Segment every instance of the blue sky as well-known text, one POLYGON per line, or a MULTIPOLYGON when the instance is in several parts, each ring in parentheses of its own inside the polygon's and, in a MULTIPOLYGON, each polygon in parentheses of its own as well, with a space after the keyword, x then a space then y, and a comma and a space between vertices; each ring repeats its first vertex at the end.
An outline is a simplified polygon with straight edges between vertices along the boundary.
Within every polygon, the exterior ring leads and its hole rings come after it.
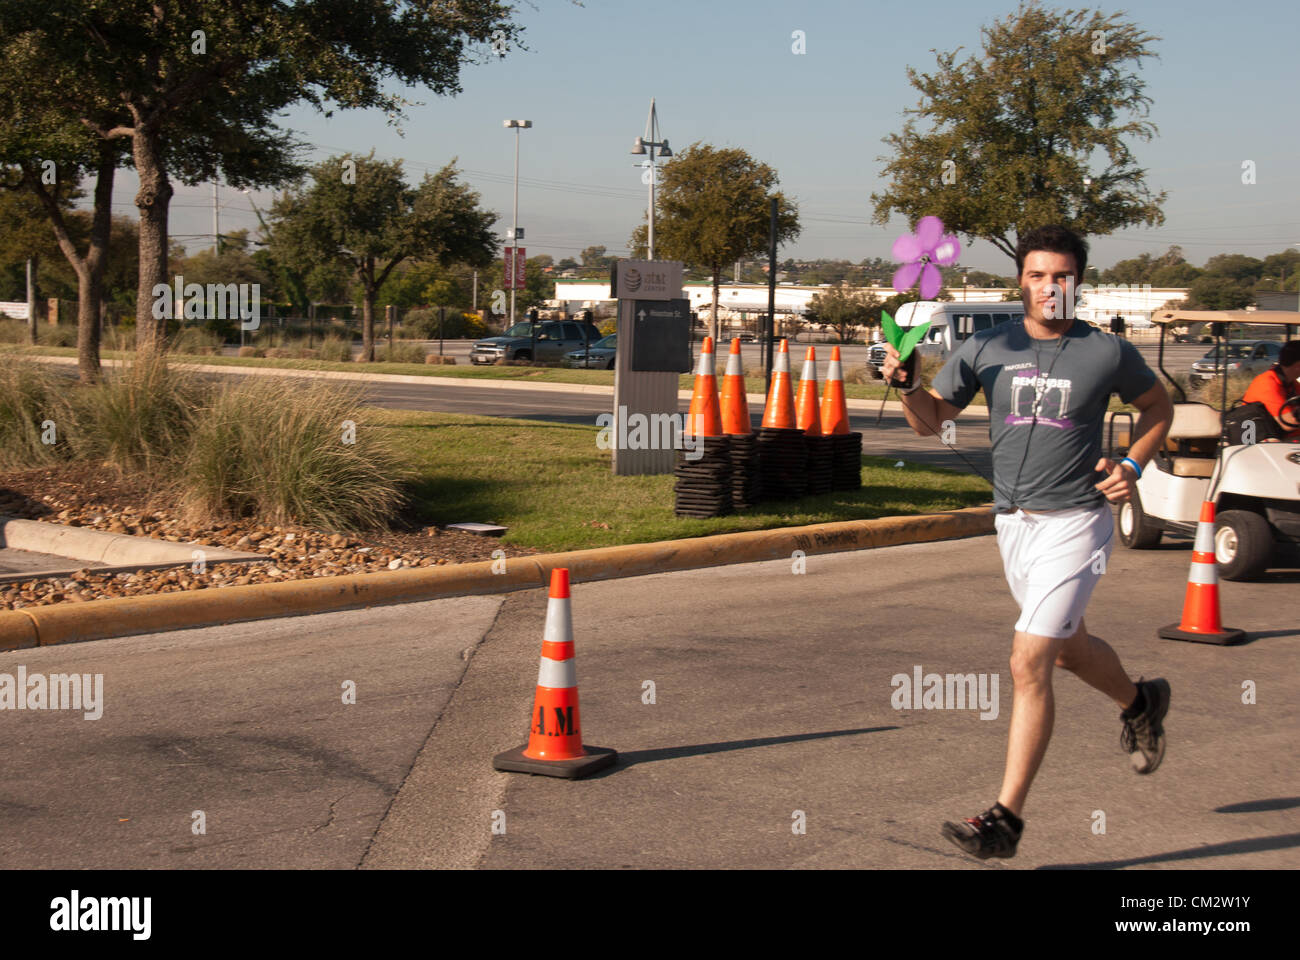
MULTIPOLYGON (((742 149, 778 170, 782 188, 798 202, 804 231, 779 257, 889 257, 890 244, 907 226, 900 217, 883 227, 871 223, 870 193, 882 190, 883 137, 901 127, 903 110, 917 102, 905 68, 933 69, 932 49, 978 51, 981 26, 1016 10, 1015 0, 975 5, 947 0, 898 5, 810 0, 583 0, 530 0, 517 6, 529 49, 462 71, 463 94, 447 99, 415 91, 403 137, 379 113, 337 113, 329 120, 309 109, 290 112, 284 122, 314 147, 311 161, 349 150, 402 158, 412 181, 453 159, 505 229, 510 224, 515 134, 501 127, 504 118, 530 119, 534 127, 521 133, 520 214, 529 255, 574 256, 593 243, 623 255, 631 229, 643 219, 647 195, 629 148, 644 128, 651 96, 657 100, 661 130, 675 150, 697 140, 742 149), (806 54, 791 52, 795 29, 806 34, 806 54)), ((1275 2, 1141 1, 1115 7, 1159 39, 1141 71, 1158 136, 1131 144, 1153 191, 1168 190, 1165 226, 1092 238, 1092 261, 1099 266, 1178 243, 1198 266, 1215 253, 1234 251, 1263 256, 1300 242, 1300 118, 1295 109, 1295 63, 1300 50, 1300 7, 1275 2), (1256 163, 1256 184, 1241 183, 1245 159, 1256 163)), ((211 244, 211 187, 177 188, 171 228, 192 250, 211 244)), ((257 227, 247 196, 222 187, 222 230, 257 227)), ((961 258, 967 266, 1009 273, 1012 261, 989 244, 977 241, 961 258)), ((118 211, 131 212, 135 179, 124 170, 115 198, 118 211)), ((264 210, 272 195, 253 195, 264 210)))

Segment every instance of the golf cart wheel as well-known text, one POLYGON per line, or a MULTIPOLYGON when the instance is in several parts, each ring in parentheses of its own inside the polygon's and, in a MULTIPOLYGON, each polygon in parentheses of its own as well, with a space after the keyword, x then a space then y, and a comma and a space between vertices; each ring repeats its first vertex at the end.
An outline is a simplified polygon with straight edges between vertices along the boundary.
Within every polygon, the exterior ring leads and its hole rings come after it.
POLYGON ((1162 536, 1162 528, 1154 524, 1143 511, 1139 495, 1135 492, 1131 499, 1121 502, 1117 524, 1119 536, 1122 544, 1128 549, 1149 549, 1159 544, 1162 536))
POLYGON ((1272 532, 1265 518, 1251 511, 1231 510, 1219 514, 1216 519, 1215 548, 1219 575, 1222 579, 1237 581, 1254 579, 1267 569, 1274 547, 1272 532))

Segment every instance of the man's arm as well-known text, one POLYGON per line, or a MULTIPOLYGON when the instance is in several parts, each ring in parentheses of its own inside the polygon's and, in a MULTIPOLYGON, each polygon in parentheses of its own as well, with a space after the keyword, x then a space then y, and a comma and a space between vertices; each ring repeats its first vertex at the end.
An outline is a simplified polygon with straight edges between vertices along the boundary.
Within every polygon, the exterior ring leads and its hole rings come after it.
MULTIPOLYGON (((940 433, 943 422, 955 419, 962 409, 942 399, 936 391, 920 388, 908 393, 901 394, 905 418, 917 434, 923 436, 936 435, 940 433)), ((910 386, 907 381, 907 369, 900 369, 896 347, 886 344, 886 359, 881 372, 887 384, 897 374, 897 382, 900 392, 910 386)))
MULTIPOLYGON (((1157 381, 1151 388, 1133 400, 1133 405, 1140 411, 1127 457, 1135 461, 1144 469, 1164 441, 1173 420, 1173 405, 1163 384, 1157 381)), ((1112 503, 1128 499, 1136 492, 1137 473, 1130 465, 1103 457, 1094 470, 1107 472, 1106 480, 1094 486, 1112 503)))

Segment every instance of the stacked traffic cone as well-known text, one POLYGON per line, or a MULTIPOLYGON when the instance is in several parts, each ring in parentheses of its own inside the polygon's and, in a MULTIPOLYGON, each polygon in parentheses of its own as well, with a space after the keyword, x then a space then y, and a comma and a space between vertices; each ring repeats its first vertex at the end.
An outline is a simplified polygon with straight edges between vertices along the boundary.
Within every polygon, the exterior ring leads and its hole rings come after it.
POLYGON ((790 375, 788 341, 782 338, 774 363, 771 383, 758 440, 762 495, 764 500, 790 499, 802 497, 806 490, 806 453, 802 432, 796 426, 790 375))
POLYGON ((618 754, 612 749, 583 745, 581 731, 570 603, 569 574, 568 568, 555 568, 551 573, 548 607, 528 744, 494 756, 493 767, 500 771, 521 772, 576 779, 613 764, 618 754))
POLYGON ((705 518, 726 514, 732 511, 730 444, 723 430, 718 399, 713 339, 706 336, 699 359, 691 403, 686 423, 682 448, 677 451, 675 467, 675 512, 677 516, 705 518))
POLYGON ((723 428, 729 439, 732 477, 732 502, 735 509, 749 509, 760 500, 760 481, 758 469, 757 439, 753 432, 746 393, 744 372, 739 338, 733 338, 724 376, 721 398, 721 416, 723 428))
POLYGON ((862 433, 851 432, 845 397, 840 347, 833 346, 820 411, 822 433, 830 437, 832 444, 832 490, 852 490, 861 488, 861 459, 862 433))
POLYGON ((806 492, 810 495, 826 493, 832 489, 832 472, 833 442, 822 434, 818 404, 817 389, 815 347, 809 346, 807 351, 796 399, 796 426, 804 432, 806 459, 805 473, 807 480, 806 492))
POLYGON ((1246 636, 1243 630, 1223 627, 1220 615, 1216 554, 1214 541, 1215 521, 1215 504, 1206 500, 1202 505, 1196 533, 1181 623, 1160 628, 1157 633, 1161 638, 1226 645, 1242 642, 1246 636))

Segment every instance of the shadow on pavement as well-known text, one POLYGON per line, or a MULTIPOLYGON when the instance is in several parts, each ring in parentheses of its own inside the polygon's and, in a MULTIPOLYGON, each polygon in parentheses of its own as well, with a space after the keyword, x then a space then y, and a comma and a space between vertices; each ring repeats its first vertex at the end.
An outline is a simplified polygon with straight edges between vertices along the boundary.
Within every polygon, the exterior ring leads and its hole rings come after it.
POLYGON ((1197 860, 1205 858, 1300 847, 1300 832, 1269 837, 1253 838, 1226 842, 1130 859, 1085 863, 1044 865, 1037 868, 1041 870, 1096 869, 1116 869, 1154 863, 1187 860, 1197 860))
POLYGON ((1214 812, 1223 813, 1240 813, 1282 810, 1300 807, 1300 797, 1282 797, 1231 804, 1215 808, 1214 812))
POLYGON ((897 726, 871 727, 782 736, 681 746, 639 751, 619 752, 618 765, 588 779, 598 779, 634 764, 732 751, 757 747, 859 734, 882 732, 901 729, 897 726))

